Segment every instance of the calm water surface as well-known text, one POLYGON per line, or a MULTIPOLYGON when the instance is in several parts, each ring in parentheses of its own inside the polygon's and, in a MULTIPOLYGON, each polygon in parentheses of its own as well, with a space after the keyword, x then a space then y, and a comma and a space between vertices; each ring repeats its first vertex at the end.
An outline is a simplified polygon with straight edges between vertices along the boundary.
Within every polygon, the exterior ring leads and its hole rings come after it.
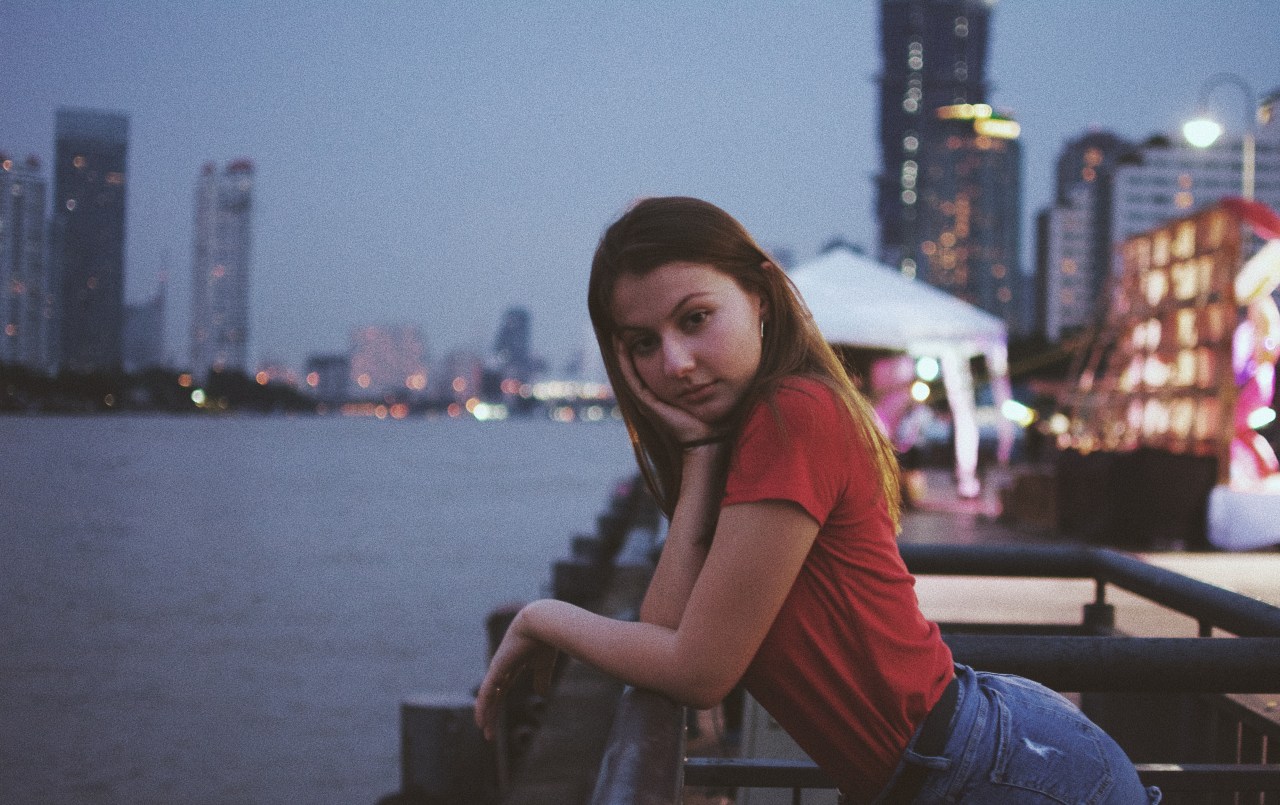
POLYGON ((484 423, 431 420, 392 422, 330 418, 230 418, 98 417, 94 418, 0 418, 0 803, 336 803, 368 805, 398 788, 398 704, 407 694, 469 691, 484 670, 483 616, 495 606, 544 594, 551 561, 566 554, 571 534, 590 532, 615 483, 635 469, 620 424, 484 423))

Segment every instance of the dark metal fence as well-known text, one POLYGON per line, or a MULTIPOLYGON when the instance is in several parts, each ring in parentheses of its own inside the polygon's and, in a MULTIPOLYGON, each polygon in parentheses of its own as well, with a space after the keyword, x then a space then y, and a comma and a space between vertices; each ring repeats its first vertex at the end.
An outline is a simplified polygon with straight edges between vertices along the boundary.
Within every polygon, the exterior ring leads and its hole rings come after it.
MULTIPOLYGON (((1053 546, 965 546, 903 545, 902 554, 913 574, 1095 580, 1095 600, 1084 605, 1081 623, 1038 626, 995 624, 944 624, 944 638, 958 661, 984 670, 1024 675, 1059 690, 1081 693, 1083 708, 1115 736, 1136 760, 1143 782, 1164 788, 1167 803, 1280 803, 1280 721, 1221 694, 1280 693, 1280 608, 1147 564, 1132 556, 1108 549, 1053 546), (1114 634, 1114 611, 1105 596, 1109 585, 1128 591, 1196 621, 1200 637, 1127 637, 1114 634), (1134 732, 1135 724, 1148 734, 1174 731, 1138 746, 1118 733, 1134 732), (1173 745, 1186 757, 1147 758, 1142 755, 1169 751, 1173 745), (1151 729, 1154 713, 1164 729, 1151 729), (1235 637, 1212 637, 1216 629, 1235 637)), ((620 705, 592 800, 597 805, 679 803, 682 786, 789 788, 798 804, 803 788, 832 788, 832 781, 810 762, 751 759, 691 758, 682 763, 684 710, 654 693, 628 689, 620 705)))

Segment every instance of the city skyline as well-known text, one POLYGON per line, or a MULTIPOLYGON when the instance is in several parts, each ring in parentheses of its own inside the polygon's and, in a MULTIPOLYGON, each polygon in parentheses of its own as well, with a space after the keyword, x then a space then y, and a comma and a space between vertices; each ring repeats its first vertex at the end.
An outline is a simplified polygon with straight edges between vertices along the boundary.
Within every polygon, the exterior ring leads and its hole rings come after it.
MULTIPOLYGON (((239 2, 196 11, 143 1, 95 7, 0 1, 0 13, 20 35, 0 58, 9 81, 1 90, 0 149, 21 160, 32 152, 51 170, 55 109, 64 106, 120 111, 130 117, 126 300, 136 303, 151 294, 161 271, 168 273, 167 353, 183 356, 190 298, 191 182, 204 161, 249 157, 257 163, 252 359, 301 365, 307 354, 340 351, 351 328, 369 323, 418 324, 436 357, 459 344, 483 351, 504 308, 522 304, 532 311, 534 349, 559 366, 577 350, 592 348, 583 299, 591 252, 602 228, 638 195, 676 193, 701 195, 735 213, 767 245, 807 259, 836 236, 875 251, 877 2, 836 9, 820 3, 621 7, 558 3, 531 8, 378 4, 361 17, 336 4, 256 6, 239 2)), ((993 6, 987 71, 993 105, 1010 109, 1022 127, 1024 244, 1034 212, 1052 201, 1054 161, 1063 144, 1095 125, 1131 139, 1170 133, 1193 112, 1202 80, 1222 70, 1239 73, 1261 94, 1280 84, 1251 54, 1280 39, 1280 19, 1259 0, 1175 7, 1154 0, 1086 1, 1070 4, 1007 0, 993 6)), ((1223 90, 1213 100, 1229 130, 1242 126, 1244 100, 1223 90)))

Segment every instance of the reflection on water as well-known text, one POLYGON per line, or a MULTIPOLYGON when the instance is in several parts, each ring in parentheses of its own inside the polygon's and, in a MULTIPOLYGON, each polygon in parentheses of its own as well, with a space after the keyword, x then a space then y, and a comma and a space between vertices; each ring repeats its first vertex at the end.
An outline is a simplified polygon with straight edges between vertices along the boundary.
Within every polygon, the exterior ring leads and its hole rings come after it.
POLYGON ((371 803, 398 787, 398 702, 412 692, 469 690, 478 680, 484 662, 483 615, 496 604, 541 595, 551 561, 565 552, 571 534, 591 530, 614 482, 634 469, 623 429, 614 423, 566 426, 548 422, 377 421, 344 419, 103 417, 95 418, 0 418, 0 785, 9 802, 371 803))

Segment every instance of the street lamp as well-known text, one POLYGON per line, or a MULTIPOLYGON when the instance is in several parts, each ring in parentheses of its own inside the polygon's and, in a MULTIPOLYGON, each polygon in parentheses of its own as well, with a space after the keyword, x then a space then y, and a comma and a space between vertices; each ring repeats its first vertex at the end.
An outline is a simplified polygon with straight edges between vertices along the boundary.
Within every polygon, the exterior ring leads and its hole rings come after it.
POLYGON ((1201 87, 1198 104, 1198 117, 1183 125, 1183 134, 1187 141, 1195 147, 1208 148, 1222 135, 1223 126, 1207 115, 1208 100, 1212 91, 1225 84, 1230 84, 1243 92, 1246 103, 1246 129, 1242 138, 1242 196, 1247 200, 1253 200, 1254 194, 1256 159, 1256 129, 1258 114, 1257 97, 1250 86, 1240 77, 1232 73, 1218 73, 1209 77, 1201 87))

